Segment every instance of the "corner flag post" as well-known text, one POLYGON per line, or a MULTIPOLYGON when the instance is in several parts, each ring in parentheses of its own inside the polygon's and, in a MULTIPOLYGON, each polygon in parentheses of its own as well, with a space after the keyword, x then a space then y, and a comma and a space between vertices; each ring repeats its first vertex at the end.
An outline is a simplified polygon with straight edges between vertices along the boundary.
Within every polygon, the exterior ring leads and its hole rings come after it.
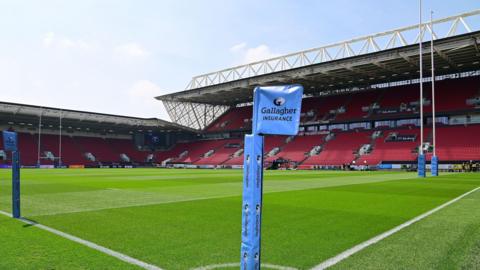
POLYGON ((21 215, 20 210, 20 153, 17 151, 13 151, 12 154, 12 216, 15 218, 20 218, 21 215))
POLYGON ((258 270, 261 266, 261 222, 263 191, 263 167, 264 135, 296 135, 298 131, 300 119, 301 103, 303 92, 303 87, 299 85, 287 85, 282 86, 256 87, 254 91, 252 134, 245 135, 244 156, 243 182, 241 252, 240 268, 243 270, 258 270))
POLYGON ((423 149, 424 136, 423 119, 424 121, 423 112, 423 58, 422 48, 423 36, 422 11, 422 0, 419 0, 419 37, 418 35, 419 41, 419 74, 420 96, 419 106, 420 108, 420 143, 418 153, 419 151, 418 158, 418 177, 426 177, 425 170, 425 157, 423 149))
POLYGON ((434 56, 434 42, 435 34, 433 28, 433 11, 431 11, 430 21, 431 41, 431 78, 431 82, 432 116, 432 131, 433 155, 431 161, 431 176, 438 176, 438 158, 436 155, 436 147, 437 149, 436 140, 436 119, 435 96, 435 79, 434 56))
POLYGON ((20 210, 20 154, 18 150, 17 136, 16 132, 7 131, 3 131, 3 135, 4 147, 6 151, 12 151, 12 216, 15 218, 20 218, 21 215, 20 210))

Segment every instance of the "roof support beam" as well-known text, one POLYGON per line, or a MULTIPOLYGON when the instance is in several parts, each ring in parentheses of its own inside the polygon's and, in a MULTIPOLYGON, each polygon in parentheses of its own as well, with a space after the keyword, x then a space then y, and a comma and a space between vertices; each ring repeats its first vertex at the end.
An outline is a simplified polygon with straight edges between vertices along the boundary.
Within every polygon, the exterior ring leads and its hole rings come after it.
POLYGON ((401 53, 398 55, 412 66, 411 67, 419 68, 419 64, 411 58, 411 57, 401 53))
POLYGON ((367 72, 359 69, 352 66, 343 65, 344 68, 350 71, 359 75, 371 78, 377 76, 371 73, 372 72, 367 72))
POLYGON ((401 74, 402 72, 393 68, 392 68, 385 64, 380 62, 373 62, 372 64, 382 69, 383 70, 387 71, 393 74, 401 74))
POLYGON ((445 61, 453 68, 457 70, 458 70, 458 65, 447 55, 445 53, 434 46, 434 52, 435 52, 445 61))
POLYGON ((477 56, 480 56, 480 47, 479 42, 480 44, 480 38, 473 38, 473 44, 475 49, 477 53, 477 56))

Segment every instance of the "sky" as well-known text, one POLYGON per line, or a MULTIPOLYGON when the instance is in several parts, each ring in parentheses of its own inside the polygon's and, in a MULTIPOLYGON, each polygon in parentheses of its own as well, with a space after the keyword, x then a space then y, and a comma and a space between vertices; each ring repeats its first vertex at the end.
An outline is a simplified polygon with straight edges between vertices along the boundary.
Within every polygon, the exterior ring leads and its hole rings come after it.
MULTIPOLYGON (((193 76, 263 59, 414 24, 418 22, 418 0, 388 1, 384 0, 215 0, 44 0, 0 0, 0 101, 12 102, 141 117, 153 117, 170 120, 161 102, 154 99, 155 96, 184 90, 193 76)), ((480 8, 480 0, 424 0, 424 17, 428 17, 432 8, 437 18, 444 17, 480 8)))

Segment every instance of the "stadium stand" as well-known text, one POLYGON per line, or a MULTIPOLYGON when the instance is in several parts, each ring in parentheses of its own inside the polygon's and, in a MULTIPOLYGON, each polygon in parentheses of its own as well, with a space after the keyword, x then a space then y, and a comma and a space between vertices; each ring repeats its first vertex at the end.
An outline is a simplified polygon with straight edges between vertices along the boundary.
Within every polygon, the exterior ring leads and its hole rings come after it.
POLYGON ((350 96, 350 102, 346 105, 346 109, 344 113, 337 114, 336 121, 343 121, 362 120, 369 116, 371 106, 376 102, 377 102, 380 96, 380 91, 367 91, 369 92, 356 93, 350 96))
POLYGON ((171 156, 167 158, 174 158, 171 162, 180 163, 195 163, 208 156, 211 154, 213 155, 218 148, 220 148, 226 144, 238 142, 237 140, 225 140, 203 140, 191 142, 178 143, 172 150, 173 153, 178 153, 178 156, 171 156), (213 151, 210 153, 208 152, 213 151))
POLYGON ((301 162, 307 158, 307 154, 314 146, 318 146, 323 144, 325 135, 310 135, 308 136, 297 136, 294 138, 282 148, 280 152, 273 156, 266 158, 266 162, 271 162, 279 158, 296 162, 301 162))
MULTIPOLYGON (((304 98, 302 106, 302 123, 321 122, 327 123, 332 121, 339 122, 348 122, 403 116, 411 116, 419 111, 418 104, 419 100, 418 95, 418 84, 392 87, 379 90, 362 91, 348 95, 339 95, 333 96, 304 98)), ((473 109, 478 105, 471 104, 467 105, 466 100, 476 97, 480 97, 480 90, 478 87, 480 80, 478 77, 456 80, 447 80, 437 82, 437 112, 446 112, 473 109)), ((239 130, 248 130, 251 126, 251 106, 244 106, 231 109, 223 115, 205 130, 211 132, 239 130)), ((431 92, 429 83, 424 85, 424 108, 426 112, 431 112, 431 92)))
MULTIPOLYGON (((376 165, 384 161, 404 161, 408 162, 415 161, 417 157, 417 149, 419 145, 420 130, 417 128, 408 128, 404 129, 397 129, 383 130, 381 135, 373 140, 372 145, 373 150, 368 154, 362 156, 357 160, 357 164, 366 165, 376 165)), ((429 131, 427 128, 424 133, 427 135, 429 131)))
POLYGON ((356 155, 359 148, 364 144, 369 144, 372 132, 373 131, 356 131, 352 132, 342 132, 336 133, 334 137, 330 140, 324 144, 323 148, 318 155, 314 155, 310 157, 301 164, 308 165, 336 165, 351 164, 357 157, 356 155))
MULTIPOLYGON (((414 114, 418 111, 418 85, 406 85, 382 89, 377 89, 359 92, 348 95, 342 94, 333 96, 304 98, 302 110, 302 120, 304 124, 316 125, 335 124, 326 140, 328 131, 324 130, 322 134, 291 136, 267 136, 265 140, 265 160, 268 165, 277 160, 285 160, 302 168, 312 168, 312 166, 338 166, 346 164, 375 165, 387 162, 408 162, 412 163, 416 160, 420 134, 414 114), (370 122, 371 126, 376 128, 361 130, 349 130, 344 126, 338 126, 339 123, 350 123, 359 122, 370 122)), ((80 136, 72 134, 62 135, 62 164, 94 166, 113 163, 126 164, 135 163, 139 164, 155 162, 162 165, 175 164, 184 164, 218 166, 235 166, 243 164, 243 134, 250 129, 251 105, 230 109, 205 129, 205 133, 241 132, 238 139, 211 139, 205 138, 179 142, 163 150, 139 149, 131 139, 122 139, 105 136, 80 136), (87 152, 94 158, 87 159, 87 152)), ((460 162, 470 160, 480 160, 480 124, 467 124, 470 114, 475 115, 480 106, 480 80, 477 76, 469 78, 439 81, 437 91, 437 115, 445 118, 437 131, 437 154, 441 161, 460 162), (449 120, 450 115, 460 115, 449 120)), ((33 166, 37 164, 38 136, 35 132, 19 132, 19 142, 23 165, 33 166)), ((49 134, 41 134, 40 163, 44 165, 57 164, 59 149, 59 135, 49 134)), ((425 128, 425 141, 431 144, 431 128, 425 128)), ((430 100, 428 84, 425 88, 425 99, 430 100)), ((427 101, 425 108, 426 114, 432 107, 427 101)), ((431 158, 431 153, 427 153, 427 158, 431 158)))
POLYGON ((121 154, 125 154, 131 161, 138 162, 146 162, 148 155, 152 153, 149 151, 138 151, 131 140, 119 139, 115 139, 109 138, 105 140, 111 148, 118 156, 118 158, 121 154))
MULTIPOLYGON (((266 137, 265 138, 264 149, 264 153, 266 157, 266 161, 270 161, 274 160, 276 156, 288 142, 287 142, 289 138, 286 136, 268 136, 266 137), (269 154, 273 154, 270 158, 269 154)), ((243 153, 236 157, 233 156, 222 165, 242 165, 243 163, 243 153)))
POLYGON ((240 139, 231 139, 227 140, 223 140, 221 146, 211 150, 214 151, 208 156, 204 156, 197 161, 193 164, 202 165, 221 165, 232 157, 235 152, 242 148, 242 144, 240 139))
POLYGON ((468 104, 467 100, 476 97, 480 97, 480 77, 474 77, 458 80, 449 80, 439 83, 436 94, 437 106, 437 111, 442 112, 463 111, 475 109, 475 104, 468 104))
POLYGON ((86 158, 85 158, 84 154, 79 146, 77 142, 75 142, 73 137, 67 136, 63 136, 62 139, 62 162, 63 164, 72 165, 85 165, 90 164, 86 158))
POLYGON ((74 139, 78 144, 83 151, 83 153, 91 153, 95 157, 95 161, 100 162, 115 162, 120 160, 119 155, 116 154, 104 138, 89 137, 75 137, 74 139))
POLYGON ((26 133, 19 133, 18 136, 18 143, 19 151, 21 152, 21 156, 22 164, 31 165, 33 165, 37 164, 37 154, 38 150, 37 149, 38 145, 37 142, 32 134, 26 133))
MULTIPOLYGON (((119 158, 121 153, 125 154, 131 158, 130 162, 144 162, 149 152, 135 150, 131 140, 121 139, 105 139, 94 137, 76 137, 65 135, 62 138, 62 163, 66 165, 81 165, 94 164, 97 162, 105 162, 109 163, 122 162, 127 163, 119 158), (89 162, 85 156, 87 152, 92 153, 97 159, 93 162, 89 162)), ((18 133, 19 143, 19 149, 22 154, 22 164, 32 166, 37 165, 38 153, 38 134, 18 133)), ((44 165, 56 164, 58 158, 59 148, 59 135, 43 134, 41 136, 40 163, 44 165), (52 154, 51 158, 47 157, 47 152, 52 154)))
POLYGON ((250 106, 246 106, 242 107, 238 107, 228 111, 213 123, 207 129, 207 131, 217 131, 232 130, 247 129, 251 127, 252 107, 250 106))
MULTIPOLYGON (((415 164, 419 143, 419 123, 418 46, 406 40, 395 42, 403 30, 381 33, 327 46, 234 67, 193 77, 185 90, 163 95, 155 98, 162 101, 172 121, 166 121, 154 118, 141 118, 20 104, 0 102, 0 129, 13 129, 18 131, 23 164, 33 166, 37 164, 38 136, 40 132, 40 164, 55 165, 59 155, 58 128, 62 126, 62 160, 65 165, 101 166, 107 164, 141 164, 151 166, 234 166, 243 164, 243 136, 251 131, 252 105, 252 90, 255 86, 264 85, 300 83, 304 88, 301 118, 301 133, 295 137, 267 136, 265 140, 265 161, 269 164, 288 162, 300 168, 349 164, 374 166, 381 163, 415 164), (159 135, 156 139, 158 144, 147 141, 154 135, 159 135), (376 40, 382 43, 382 39, 390 42, 374 45, 376 40), (328 55, 337 50, 336 55, 328 55)), ((441 162, 460 162, 480 159, 480 75, 478 51, 479 30, 457 33, 457 27, 452 25, 451 31, 435 40, 434 58, 436 65, 436 114, 440 124, 437 129, 437 154, 441 162)), ((425 125, 431 125, 432 101, 429 78, 424 78, 424 94, 425 125)), ((430 128, 425 128, 427 159, 431 157, 432 134, 430 128)), ((426 71, 431 67, 428 60, 424 65, 426 71)), ((455 24, 462 18, 456 17, 455 24)))
POLYGON ((341 96, 329 96, 322 100, 322 104, 320 109, 318 109, 319 116, 321 121, 325 122, 326 121, 330 121, 335 120, 338 115, 342 113, 346 110, 345 106, 347 102, 348 104, 349 98, 343 95, 339 95, 341 96))
POLYGON ((448 161, 461 161, 480 160, 480 125, 472 125, 470 126, 462 126, 442 127, 437 129, 437 142, 438 146, 437 151, 437 155, 441 160, 448 161))

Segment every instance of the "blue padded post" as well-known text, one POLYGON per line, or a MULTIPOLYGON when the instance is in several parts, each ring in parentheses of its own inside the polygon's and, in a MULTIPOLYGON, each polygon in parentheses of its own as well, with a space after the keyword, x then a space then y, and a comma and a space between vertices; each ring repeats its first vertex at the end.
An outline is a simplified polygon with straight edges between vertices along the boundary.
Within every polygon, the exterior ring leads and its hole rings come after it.
POLYGON ((295 135, 298 133, 303 92, 303 87, 299 85, 288 85, 284 86, 278 86, 256 87, 254 91, 253 106, 252 135, 245 135, 244 153, 242 219, 242 229, 241 258, 240 265, 242 270, 259 270, 261 266, 261 225, 263 182, 263 167, 264 135, 295 135))
POLYGON ((263 176, 263 150, 264 140, 263 136, 254 134, 245 136, 244 152, 243 185, 242 222, 242 233, 241 256, 241 270, 255 270, 260 269, 261 216, 262 208, 263 176))
POLYGON ((431 175, 434 176, 438 176, 438 157, 436 156, 432 156, 431 163, 431 175))
POLYGON ((12 154, 12 216, 15 218, 20 218, 21 214, 20 209, 20 153, 17 151, 13 151, 12 154))
POLYGON ((423 154, 419 154, 418 157, 418 176, 421 177, 426 177, 426 168, 425 155, 423 154))

